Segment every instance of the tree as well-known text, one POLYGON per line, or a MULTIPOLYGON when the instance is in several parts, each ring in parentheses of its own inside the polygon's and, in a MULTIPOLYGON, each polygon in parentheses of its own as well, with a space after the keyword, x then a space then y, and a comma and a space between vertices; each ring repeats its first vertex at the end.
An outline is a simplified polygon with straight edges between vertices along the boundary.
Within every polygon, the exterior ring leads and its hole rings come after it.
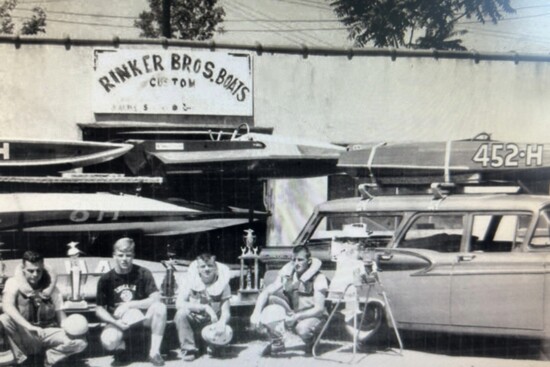
MULTIPOLYGON (((171 36, 175 38, 194 40, 205 40, 209 39, 213 36, 215 31, 223 31, 223 29, 216 29, 216 27, 223 19, 225 12, 223 8, 217 5, 218 0, 170 0, 172 1, 170 22, 171 28, 171 36)), ((148 0, 150 11, 145 11, 139 14, 139 19, 135 21, 134 25, 142 30, 141 36, 144 37, 156 38, 161 36, 163 10, 162 12, 162 0, 148 0)))
POLYGON ((455 31, 455 27, 461 19, 474 19, 483 24, 488 21, 495 23, 502 19, 503 13, 515 13, 510 4, 510 0, 332 0, 331 5, 339 18, 348 29, 350 39, 354 40, 355 46, 362 47, 371 42, 377 47, 401 47, 428 49, 432 48, 448 50, 465 50, 461 40, 457 37, 466 33, 466 30, 455 31), (423 32, 421 36, 415 37, 415 31, 423 32))
MULTIPOLYGON (((40 7, 34 7, 32 10, 33 14, 31 18, 23 21, 21 29, 21 34, 28 35, 34 35, 40 33, 45 33, 46 21, 46 12, 40 7)), ((0 34, 14 34, 15 27, 11 13, 17 7, 17 0, 6 0, 2 3, 0 3, 0 34)))

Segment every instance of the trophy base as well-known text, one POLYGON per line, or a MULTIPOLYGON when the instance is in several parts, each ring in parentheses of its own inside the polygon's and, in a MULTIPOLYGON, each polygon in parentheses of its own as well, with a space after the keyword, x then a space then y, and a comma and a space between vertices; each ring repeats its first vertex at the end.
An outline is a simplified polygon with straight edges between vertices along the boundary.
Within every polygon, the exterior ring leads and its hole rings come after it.
POLYGON ((87 309, 88 307, 88 303, 84 300, 78 301, 66 300, 64 304, 64 309, 87 309))

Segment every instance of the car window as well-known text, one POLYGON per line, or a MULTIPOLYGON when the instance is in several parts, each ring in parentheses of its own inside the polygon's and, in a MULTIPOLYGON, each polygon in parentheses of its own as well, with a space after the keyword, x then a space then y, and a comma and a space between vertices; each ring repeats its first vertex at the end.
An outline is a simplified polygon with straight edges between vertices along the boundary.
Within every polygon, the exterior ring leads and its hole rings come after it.
POLYGON ((396 230, 402 219, 402 215, 373 215, 362 213, 339 213, 326 215, 321 219, 310 237, 310 241, 321 241, 325 240, 330 241, 334 239, 349 241, 359 242, 368 247, 381 247, 387 245, 392 238, 396 230))
POLYGON ((531 219, 531 215, 525 214, 514 214, 510 215, 498 214, 486 214, 482 215, 473 215, 472 235, 470 239, 470 251, 475 252, 509 252, 520 247, 531 219))
POLYGON ((532 238, 529 245, 533 248, 544 249, 550 249, 550 210, 547 209, 542 211, 539 217, 535 231, 532 238))
POLYGON ((396 247, 400 248, 408 248, 425 249, 440 252, 459 252, 464 228, 464 215, 460 214, 432 214, 428 215, 421 215, 416 218, 405 234, 403 238, 396 247))

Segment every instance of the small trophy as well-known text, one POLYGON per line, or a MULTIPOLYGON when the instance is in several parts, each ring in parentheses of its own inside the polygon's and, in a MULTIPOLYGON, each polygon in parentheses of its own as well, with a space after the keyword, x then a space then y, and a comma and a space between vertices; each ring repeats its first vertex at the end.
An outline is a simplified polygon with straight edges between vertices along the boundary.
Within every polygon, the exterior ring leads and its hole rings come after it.
POLYGON ((67 253, 70 259, 69 262, 69 270, 71 289, 71 294, 69 299, 65 303, 65 309, 80 309, 87 308, 88 306, 87 302, 82 298, 81 293, 81 284, 83 268, 81 258, 80 260, 79 256, 82 252, 77 248, 78 242, 71 242, 67 245, 69 248, 68 253, 67 253))
POLYGON ((248 255, 248 256, 256 254, 258 248, 254 246, 256 240, 256 236, 253 229, 246 229, 248 230, 244 230, 245 234, 244 236, 245 248, 241 247, 242 255, 248 255))

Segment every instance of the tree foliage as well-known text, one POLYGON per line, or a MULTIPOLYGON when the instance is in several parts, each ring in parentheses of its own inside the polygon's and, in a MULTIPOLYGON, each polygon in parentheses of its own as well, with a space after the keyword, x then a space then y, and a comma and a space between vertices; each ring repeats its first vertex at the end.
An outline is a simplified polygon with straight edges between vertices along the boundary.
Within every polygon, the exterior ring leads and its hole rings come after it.
MULTIPOLYGON (((47 17, 45 11, 40 7, 34 7, 32 10, 32 17, 23 21, 21 28, 20 33, 24 35, 33 35, 46 32, 46 21, 47 17)), ((15 25, 13 21, 12 12, 17 7, 17 0, 4 0, 0 5, 0 34, 13 34, 15 30, 15 25)))
POLYGON ((489 22, 497 23, 505 13, 515 13, 510 4, 510 0, 332 0, 331 5, 339 18, 347 28, 349 33, 349 38, 353 40, 356 46, 363 47, 369 42, 378 47, 388 47, 431 48, 451 50, 466 50, 459 36, 465 34, 465 30, 455 30, 460 19, 473 19, 481 23, 489 22), (415 31, 421 34, 415 36, 415 31))
MULTIPOLYGON (((171 0, 171 17, 170 21, 171 29, 171 37, 180 39, 199 40, 206 40, 211 38, 217 30, 223 31, 215 27, 224 20, 225 12, 221 6, 217 6, 217 0, 171 0)), ((162 36, 162 0, 148 0, 150 11, 145 11, 140 14, 138 20, 135 21, 134 25, 142 30, 141 36, 144 37, 156 38, 162 36)))

